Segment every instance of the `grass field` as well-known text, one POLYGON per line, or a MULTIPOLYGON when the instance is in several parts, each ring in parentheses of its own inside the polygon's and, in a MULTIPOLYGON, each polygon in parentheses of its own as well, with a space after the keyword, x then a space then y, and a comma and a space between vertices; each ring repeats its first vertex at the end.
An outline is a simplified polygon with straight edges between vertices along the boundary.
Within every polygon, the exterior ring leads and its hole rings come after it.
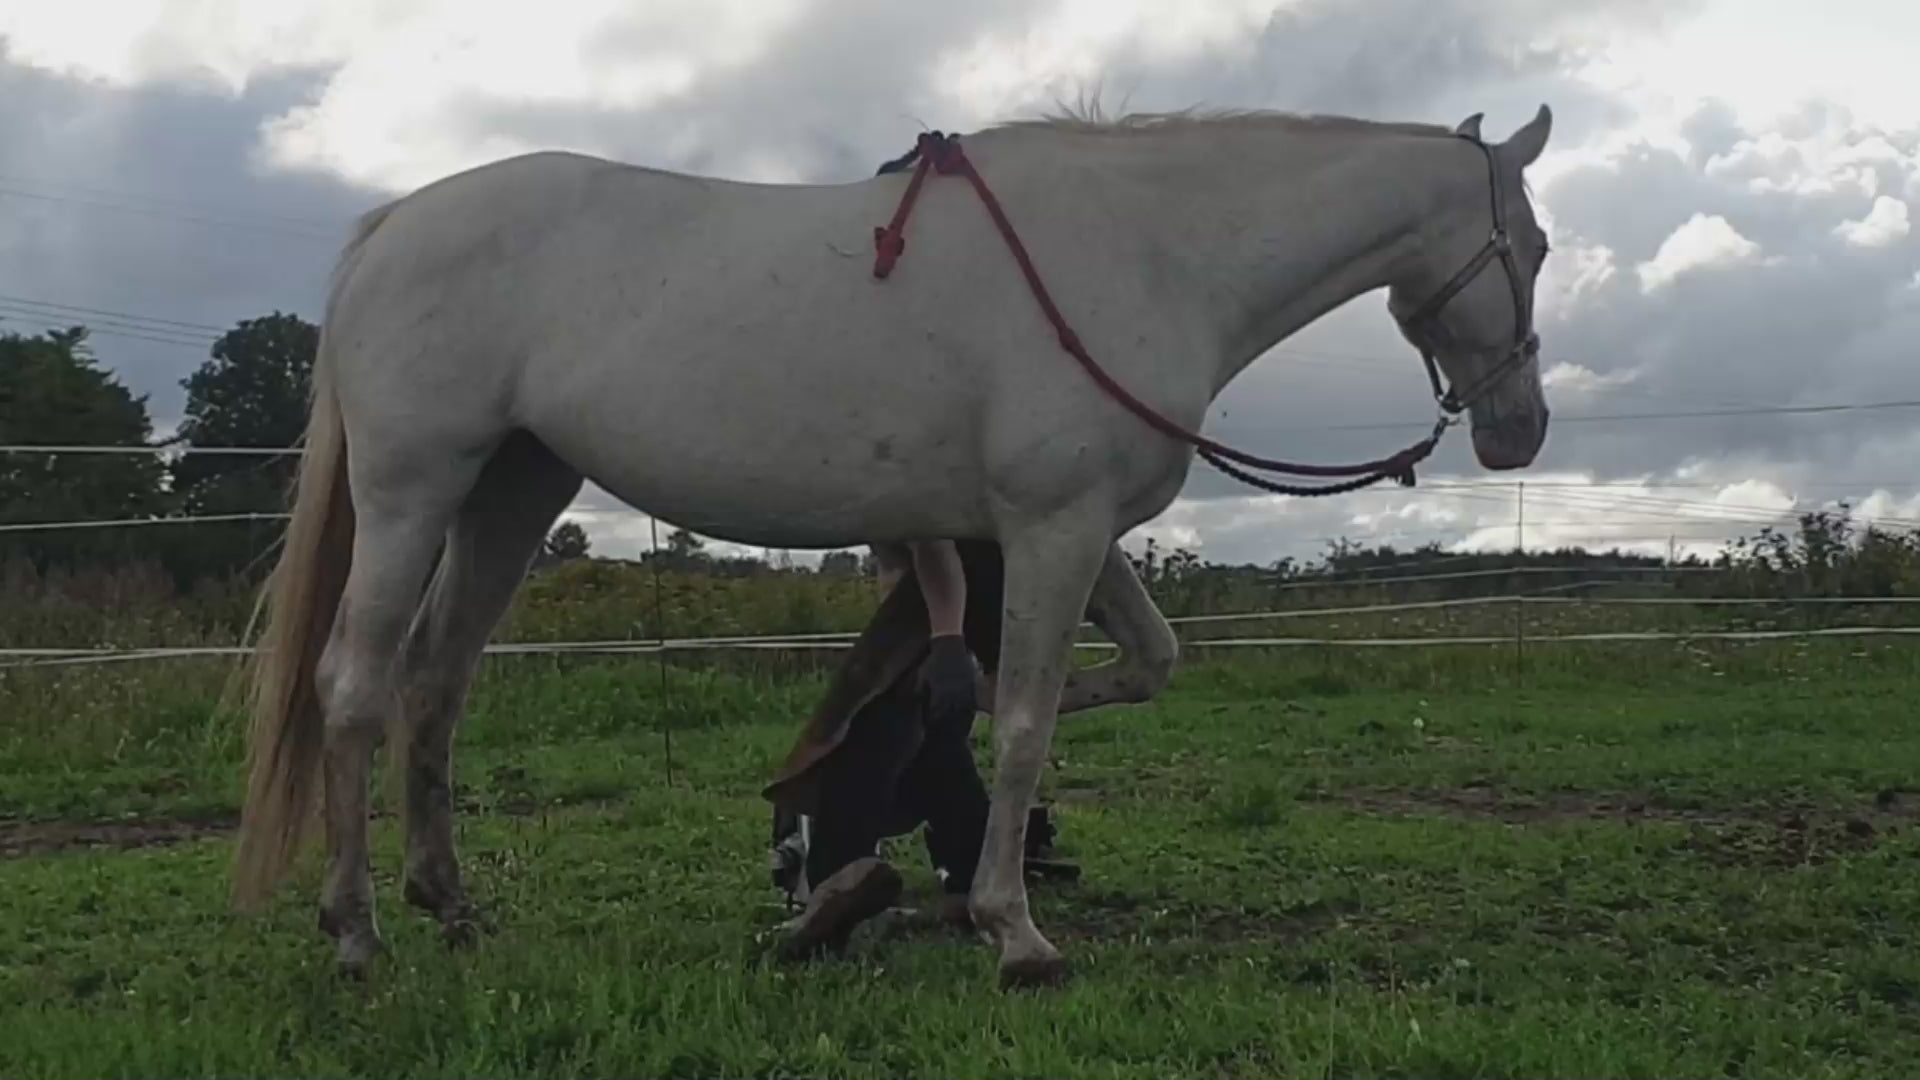
MULTIPOLYGON (((1043 787, 1081 881, 1034 886, 1036 920, 1076 965, 1060 991, 1005 994, 995 988, 993 950, 952 932, 873 927, 846 957, 792 970, 766 962, 760 937, 783 916, 763 868, 769 810, 754 794, 821 684, 805 666, 658 670, 650 660, 502 658, 488 664, 457 754, 468 879, 499 925, 473 952, 449 952, 398 896, 396 822, 378 821, 375 875, 390 955, 364 986, 338 982, 314 923, 315 869, 310 861, 263 918, 230 915, 223 879, 238 791, 238 726, 212 708, 227 668, 198 661, 0 673, 0 1076, 1162 1076, 1890 1077, 1920 1073, 1920 726, 1914 723, 1920 652, 1898 641, 1745 645, 1539 645, 1518 670, 1511 649, 1287 650, 1188 659, 1162 701, 1065 719, 1043 787), (661 724, 673 727, 670 783, 661 724)), ((895 846, 913 892, 932 884, 916 840, 895 846)))

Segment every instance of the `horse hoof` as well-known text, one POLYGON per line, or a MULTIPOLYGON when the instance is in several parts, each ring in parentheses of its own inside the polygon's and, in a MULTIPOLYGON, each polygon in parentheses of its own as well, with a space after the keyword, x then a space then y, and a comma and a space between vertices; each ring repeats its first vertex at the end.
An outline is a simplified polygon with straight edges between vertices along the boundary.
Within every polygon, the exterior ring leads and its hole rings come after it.
POLYGON ((377 938, 370 941, 360 936, 350 936, 339 939, 336 954, 336 967, 341 977, 354 981, 365 981, 373 964, 384 949, 377 938))
POLYGON ((335 942, 337 971, 344 976, 356 980, 364 979, 368 968, 384 950, 384 944, 375 930, 369 925, 354 925, 322 908, 318 919, 320 930, 335 942))
POLYGON ((444 945, 451 950, 463 950, 476 946, 483 935, 491 934, 494 928, 478 910, 470 908, 441 918, 441 937, 444 945))
POLYGON ((1065 956, 1054 950, 1015 958, 1003 958, 999 970, 999 982, 1002 990, 1057 987, 1065 983, 1070 973, 1070 966, 1065 956))

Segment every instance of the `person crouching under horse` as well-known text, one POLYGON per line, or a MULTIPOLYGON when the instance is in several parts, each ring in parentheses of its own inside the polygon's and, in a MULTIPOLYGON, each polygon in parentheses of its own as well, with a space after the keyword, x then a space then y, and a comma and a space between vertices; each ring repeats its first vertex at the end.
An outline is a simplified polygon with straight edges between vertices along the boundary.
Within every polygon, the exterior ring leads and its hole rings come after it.
MULTIPOLYGON (((991 797, 977 770, 970 743, 977 704, 975 660, 990 679, 999 664, 1004 567, 997 543, 964 541, 910 544, 909 552, 875 546, 885 598, 836 674, 798 742, 763 793, 775 806, 776 844, 807 814, 804 861, 807 902, 778 947, 782 959, 804 959, 824 947, 843 948, 855 926, 893 907, 903 889, 899 873, 876 853, 883 837, 903 835, 925 823, 925 846, 942 885, 935 915, 948 925, 971 926, 966 906, 986 832, 991 797)), ((1031 855, 1052 831, 1043 816, 1028 844, 1031 855)), ((1041 860, 1039 869, 1071 875, 1072 866, 1041 860)))

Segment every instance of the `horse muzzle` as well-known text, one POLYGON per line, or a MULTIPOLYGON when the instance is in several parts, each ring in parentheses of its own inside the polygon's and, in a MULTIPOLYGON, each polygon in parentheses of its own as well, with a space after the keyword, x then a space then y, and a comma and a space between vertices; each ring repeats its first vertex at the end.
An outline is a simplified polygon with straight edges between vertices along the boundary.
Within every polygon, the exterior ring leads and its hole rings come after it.
POLYGON ((1535 411, 1509 413, 1495 422, 1483 425, 1476 421, 1471 431, 1472 443, 1477 460, 1485 468, 1496 471, 1506 471, 1524 468, 1532 464, 1544 444, 1549 424, 1550 411, 1543 402, 1535 411))

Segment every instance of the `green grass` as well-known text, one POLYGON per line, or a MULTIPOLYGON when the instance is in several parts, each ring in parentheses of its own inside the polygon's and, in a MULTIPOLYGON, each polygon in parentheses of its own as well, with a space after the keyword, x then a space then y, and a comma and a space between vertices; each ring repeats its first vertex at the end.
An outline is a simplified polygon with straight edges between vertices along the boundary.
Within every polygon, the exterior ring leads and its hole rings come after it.
MULTIPOLYGON (((821 686, 816 673, 720 666, 661 675, 650 662, 504 658, 488 665, 458 748, 462 848, 471 883, 500 925, 474 952, 452 953, 398 898, 395 822, 378 819, 375 875, 390 954, 364 986, 338 981, 313 921, 316 869, 310 860, 263 918, 231 916, 223 898, 240 750, 232 718, 212 711, 225 669, 198 662, 6 673, 0 689, 0 835, 51 837, 79 821, 176 822, 174 843, 0 852, 0 1076, 922 1076, 1887 1077, 1920 1073, 1920 787, 1920 727, 1913 724, 1920 657, 1906 642, 1727 646, 1541 646, 1516 667, 1508 648, 1277 652, 1189 661, 1161 702, 1063 719, 1044 785, 1079 883, 1034 886, 1036 920, 1076 965, 1071 983, 1051 993, 997 991, 992 949, 953 933, 864 931, 846 958, 790 970, 764 962, 758 939, 782 917, 762 867, 769 812, 755 793, 821 686), (661 718, 672 724, 673 776, 667 779, 661 718)), ((895 847, 912 891, 931 885, 915 840, 895 847)))

